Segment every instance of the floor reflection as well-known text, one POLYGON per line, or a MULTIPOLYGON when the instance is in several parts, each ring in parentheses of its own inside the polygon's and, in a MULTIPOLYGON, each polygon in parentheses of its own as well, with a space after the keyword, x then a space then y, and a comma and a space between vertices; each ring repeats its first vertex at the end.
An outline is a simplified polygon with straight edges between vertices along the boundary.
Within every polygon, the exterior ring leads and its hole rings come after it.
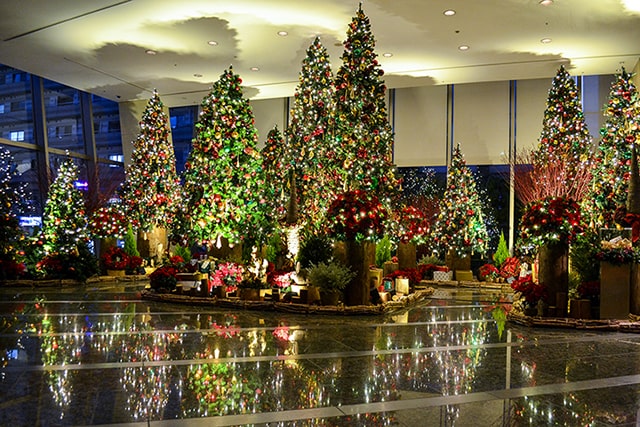
POLYGON ((170 419, 173 424, 206 425, 361 426, 484 425, 636 425, 640 379, 640 336, 631 334, 531 329, 506 324, 505 313, 510 307, 507 295, 438 291, 435 298, 407 311, 384 317, 305 316, 171 305, 140 300, 138 286, 119 289, 106 286, 101 289, 54 290, 3 289, 0 294, 0 425, 94 425, 103 424, 146 425, 170 419))

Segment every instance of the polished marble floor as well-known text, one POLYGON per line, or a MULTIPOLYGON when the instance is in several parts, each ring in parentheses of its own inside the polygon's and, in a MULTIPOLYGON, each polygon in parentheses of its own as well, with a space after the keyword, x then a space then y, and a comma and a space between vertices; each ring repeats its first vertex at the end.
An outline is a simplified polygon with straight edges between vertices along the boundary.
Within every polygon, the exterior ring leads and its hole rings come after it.
POLYGON ((498 294, 438 289, 431 300, 409 310, 384 317, 337 317, 242 311, 151 302, 139 299, 143 284, 110 283, 76 289, 2 288, 0 294, 0 426, 71 426, 88 425, 157 426, 583 426, 638 425, 640 406, 640 335, 553 329, 531 329, 504 322, 508 299, 498 294))

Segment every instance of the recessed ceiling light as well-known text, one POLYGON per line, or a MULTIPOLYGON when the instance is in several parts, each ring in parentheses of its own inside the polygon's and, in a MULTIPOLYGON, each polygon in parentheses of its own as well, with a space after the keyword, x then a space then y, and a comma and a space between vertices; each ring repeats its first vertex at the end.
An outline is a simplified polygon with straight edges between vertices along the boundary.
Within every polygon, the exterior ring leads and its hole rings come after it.
POLYGON ((288 32, 286 31, 278 31, 278 33, 276 33, 280 36, 284 36, 283 37, 288 35, 288 32))
POLYGON ((383 57, 387 57, 388 58, 393 56, 393 54, 389 52, 385 52, 387 53, 383 53, 383 57))
POLYGON ((459 50, 464 51, 469 50, 470 47, 467 45, 460 45, 458 48, 459 50))
POLYGON ((456 14, 456 11, 451 9, 447 9, 449 10, 446 10, 442 13, 446 16, 452 16, 456 14))
POLYGON ((157 53, 156 51, 151 49, 147 49, 145 52, 146 54, 151 55, 156 55, 157 53))
POLYGON ((194 73, 193 76, 197 78, 199 78, 203 77, 203 75, 199 73, 194 73))
POLYGON ((211 40, 207 42, 209 45, 213 46, 217 46, 218 44, 218 42, 214 40, 211 40))
POLYGON ((551 43, 552 41, 552 39, 550 38, 543 38, 539 41, 544 44, 551 43))
POLYGON ((540 0, 539 3, 539 4, 544 6, 548 6, 552 4, 553 4, 553 0, 540 0))
POLYGON ((259 67, 251 67, 250 70, 253 71, 259 71, 259 67))

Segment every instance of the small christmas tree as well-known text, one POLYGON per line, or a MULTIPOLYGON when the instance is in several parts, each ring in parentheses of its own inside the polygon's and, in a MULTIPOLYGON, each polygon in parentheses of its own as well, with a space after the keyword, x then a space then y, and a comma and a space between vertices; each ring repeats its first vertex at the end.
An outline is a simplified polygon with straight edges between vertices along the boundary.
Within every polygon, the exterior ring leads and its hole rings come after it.
POLYGON ((121 190, 122 203, 127 217, 134 227, 143 231, 151 231, 154 227, 171 228, 173 223, 176 208, 180 203, 180 191, 179 180, 176 173, 174 146, 170 140, 170 128, 168 118, 158 94, 155 90, 147 105, 140 122, 140 132, 134 143, 134 149, 132 154, 131 165, 127 168, 125 181, 121 190))
POLYGON ((184 224, 189 227, 188 234, 196 241, 210 244, 219 242, 219 238, 226 238, 232 245, 244 239, 255 242, 266 238, 272 223, 263 197, 264 177, 260 152, 256 150, 257 136, 253 113, 248 99, 243 97, 240 77, 230 68, 222 74, 202 103, 202 111, 196 126, 197 134, 193 142, 193 147, 185 166, 184 179, 184 224))
POLYGON ((489 238, 483 218, 483 208, 476 189, 476 182, 470 169, 468 168, 458 145, 453 152, 451 163, 447 171, 447 185, 444 196, 440 204, 440 212, 433 227, 432 238, 444 254, 453 251, 460 256, 476 253, 484 254, 486 252, 489 238))
POLYGON ((600 131, 602 138, 597 148, 592 169, 592 177, 589 195, 582 200, 582 207, 587 221, 594 228, 615 228, 614 219, 615 210, 626 202, 632 153, 632 146, 640 137, 640 131, 637 126, 632 125, 634 115, 634 106, 638 101, 638 94, 635 86, 632 81, 632 76, 623 69, 611 86, 608 103, 604 111, 606 121, 604 127, 600 131))
POLYGON ((304 213, 302 226, 316 232, 320 230, 324 214, 328 204, 335 196, 332 180, 331 161, 334 154, 330 147, 334 116, 333 96, 334 92, 333 81, 329 54, 317 37, 307 50, 307 55, 303 61, 298 84, 294 96, 294 105, 291 111, 291 122, 287 130, 287 141, 284 164, 285 168, 295 170, 297 191, 300 199, 300 210, 304 213))
POLYGON ((261 151, 265 182, 271 183, 264 189, 266 202, 269 204, 271 215, 276 218, 280 218, 284 215, 288 192, 286 187, 288 180, 288 170, 284 158, 284 151, 285 149, 283 137, 277 126, 276 126, 269 131, 264 147, 261 151))
POLYGON ((341 176, 334 184, 348 190, 360 189, 371 192, 386 206, 399 197, 401 189, 399 180, 395 177, 395 168, 392 162, 392 150, 393 140, 392 131, 388 121, 385 100, 386 87, 380 78, 384 73, 376 59, 375 42, 369 19, 360 7, 348 28, 342 58, 343 63, 335 76, 335 102, 336 108, 335 119, 336 123, 332 151, 336 153, 334 163, 341 176))
POLYGON ((503 232, 501 232, 497 249, 493 256, 493 261, 498 269, 510 255, 505 238, 503 232))

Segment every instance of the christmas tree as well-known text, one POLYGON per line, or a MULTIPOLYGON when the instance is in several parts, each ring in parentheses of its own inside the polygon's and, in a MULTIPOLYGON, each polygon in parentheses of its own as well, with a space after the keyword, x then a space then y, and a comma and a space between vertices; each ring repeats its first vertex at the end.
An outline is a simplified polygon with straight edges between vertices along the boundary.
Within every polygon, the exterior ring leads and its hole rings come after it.
POLYGON ((485 254, 489 238, 483 217, 483 210, 476 186, 476 182, 470 169, 468 168, 458 145, 455 149, 447 173, 447 186, 442 200, 440 204, 440 211, 433 227, 432 237, 436 244, 444 254, 450 251, 454 251, 461 256, 476 253, 485 254))
POLYGON ((578 90, 574 80, 562 65, 553 80, 548 96, 543 119, 543 127, 537 149, 534 153, 534 161, 540 165, 551 164, 561 162, 566 165, 567 173, 566 180, 571 180, 575 170, 581 168, 590 157, 590 151, 591 137, 585 123, 578 90))
POLYGON ((45 254, 58 253, 68 254, 77 252, 79 246, 86 246, 90 238, 88 227, 88 222, 85 212, 83 194, 75 185, 78 179, 78 169, 72 158, 67 158, 60 165, 55 179, 49 189, 48 196, 44 209, 42 232, 45 254))
POLYGON ((342 58, 343 63, 335 76, 335 102, 336 108, 335 119, 336 123, 332 151, 336 153, 336 163, 342 177, 333 184, 348 190, 359 189, 371 192, 387 206, 399 196, 401 188, 392 163, 392 132, 388 121, 385 100, 386 87, 381 79, 383 73, 374 51, 375 41, 370 28, 370 21, 360 7, 348 28, 342 58))
POLYGON ((253 113, 248 99, 243 97, 240 77, 229 67, 212 87, 210 93, 203 99, 201 112, 196 127, 197 134, 192 144, 192 150, 186 163, 184 175, 184 220, 191 238, 202 243, 217 243, 221 237, 233 244, 245 239, 255 242, 265 237, 271 225, 271 218, 268 214, 263 194, 265 184, 260 153, 256 150, 257 136, 253 113))
POLYGON ((276 126, 269 131, 265 145, 261 151, 265 182, 271 183, 265 189, 265 199, 269 205, 270 209, 270 214, 275 218, 281 218, 285 213, 285 209, 288 192, 286 188, 289 177, 287 172, 289 168, 285 166, 284 153, 285 149, 283 137, 277 126, 276 126))
POLYGON ((332 182, 331 173, 332 159, 334 154, 330 147, 333 122, 333 76, 328 52, 317 37, 308 49, 299 76, 299 82, 294 95, 294 106, 291 111, 291 121, 287 131, 287 149, 285 155, 285 168, 294 170, 297 178, 296 186, 300 201, 300 209, 304 214, 302 218, 304 222, 303 226, 313 229, 319 227, 328 203, 335 196, 333 192, 335 186, 332 182))
POLYGON ((634 106, 638 101, 638 94, 632 80, 632 76, 623 69, 611 85, 608 103, 604 111, 605 125, 600 131, 602 138, 595 154, 589 196, 584 198, 582 204, 586 219, 595 229, 615 227, 613 218, 615 210, 626 202, 632 153, 632 146, 640 137, 640 131, 632 124, 634 116, 634 106))
POLYGON ((16 184, 11 181, 19 175, 13 163, 13 159, 10 152, 0 147, 0 279, 16 279, 24 270, 20 261, 24 235, 19 225, 18 215, 30 208, 25 203, 28 199, 26 189, 26 183, 16 184))
POLYGON ((136 228, 145 231, 149 231, 156 227, 171 228, 174 218, 176 206, 180 204, 180 191, 179 180, 176 173, 175 156, 172 142, 169 140, 170 130, 169 122, 158 94, 155 90, 146 107, 140 122, 140 132, 135 142, 130 166, 127 168, 125 181, 121 190, 122 203, 127 217, 136 228))

